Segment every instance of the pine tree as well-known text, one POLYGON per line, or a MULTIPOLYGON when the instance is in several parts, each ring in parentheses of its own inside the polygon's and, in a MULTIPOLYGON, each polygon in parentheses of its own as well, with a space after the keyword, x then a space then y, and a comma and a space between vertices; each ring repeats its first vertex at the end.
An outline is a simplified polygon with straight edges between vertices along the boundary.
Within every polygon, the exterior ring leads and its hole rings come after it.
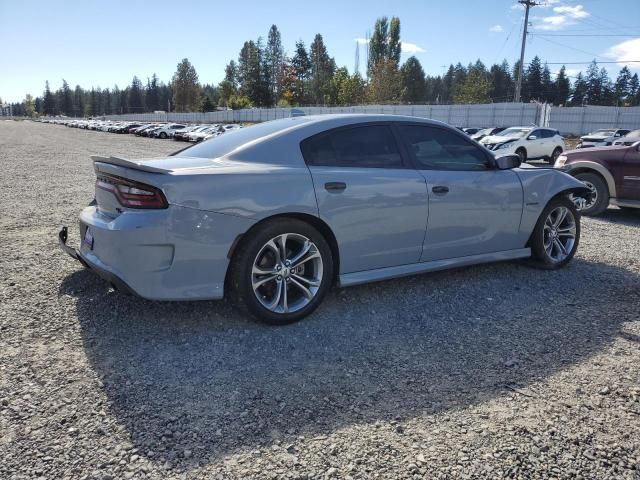
POLYGON ((173 101, 175 110, 179 112, 191 112, 200 110, 201 105, 200 92, 200 87, 197 73, 194 67, 186 57, 177 65, 177 69, 172 79, 173 101))
POLYGON ((566 69, 563 64, 556 78, 554 85, 554 103, 558 105, 566 105, 569 100, 571 89, 570 82, 566 75, 566 69))
POLYGON ((53 116, 57 114, 57 110, 55 102, 55 98, 50 89, 48 79, 45 83, 45 89, 43 97, 43 111, 44 115, 49 116, 53 116))
POLYGON ((576 77, 573 88, 571 99, 571 106, 584 106, 587 102, 587 93, 588 85, 582 73, 583 72, 579 72, 576 77))
POLYGON ((387 47, 387 52, 386 57, 394 61, 398 66, 400 63, 401 50, 400 33, 400 21, 398 17, 392 17, 389 26, 389 35, 387 47))
POLYGON ((310 46, 309 58, 311 66, 311 91, 312 101, 316 104, 324 104, 326 95, 329 87, 329 83, 335 71, 335 62, 329 56, 321 34, 317 34, 310 46))
POLYGON ((152 111, 163 110, 160 105, 160 99, 159 80, 156 74, 154 72, 151 79, 147 79, 147 85, 145 97, 145 105, 147 111, 152 111))
POLYGON ((292 60, 292 66, 296 78, 293 99, 294 104, 301 105, 307 103, 308 90, 307 85, 309 80, 311 69, 311 63, 305 46, 303 41, 299 40, 296 44, 296 52, 292 60))
POLYGON ((389 51, 388 44, 388 29, 389 31, 388 18, 384 16, 377 19, 375 23, 372 35, 369 42, 369 53, 367 69, 367 74, 371 77, 373 68, 381 61, 387 57, 389 51))
POLYGON ((599 82, 601 86, 601 94, 600 99, 598 103, 600 105, 613 105, 616 103, 615 96, 615 91, 614 86, 610 79, 607 71, 605 68, 601 68, 599 74, 599 82))
POLYGON ((425 73, 418 59, 414 56, 412 56, 403 64, 400 70, 401 76, 401 83, 402 101, 410 103, 418 103, 425 102, 426 98, 426 92, 425 73))
POLYGON ((206 95, 201 110, 203 112, 210 112, 214 111, 215 107, 215 105, 210 96, 206 95))
POLYGON ((62 82, 62 86, 60 98, 60 108, 62 113, 67 116, 74 116, 73 99, 73 95, 69 86, 67 82, 63 78, 62 82))
POLYGON ((615 100, 616 104, 622 106, 626 104, 627 99, 630 95, 630 84, 632 76, 627 66, 624 66, 620 71, 616 80, 614 88, 614 92, 615 100))
POLYGON ((597 105, 601 104, 602 94, 602 85, 600 73, 597 63, 594 59, 587 69, 586 82, 587 83, 586 96, 587 100, 590 105, 597 105))
POLYGON ((74 112, 74 116, 80 117, 84 116, 85 105, 84 98, 84 92, 80 86, 81 85, 76 85, 74 92, 73 106, 74 112))
POLYGON ((543 71, 541 61, 539 57, 535 56, 527 68, 523 77, 522 100, 526 102, 533 100, 538 101, 542 100, 543 94, 542 73, 543 71))
POLYGON ((106 88, 101 91, 101 98, 100 103, 102 112, 106 115, 110 115, 114 113, 112 109, 112 96, 111 92, 109 88, 106 88))
POLYGON ((479 69, 471 68, 465 78, 461 85, 458 86, 454 99, 456 103, 465 104, 470 104, 487 103, 490 101, 489 92, 489 83, 486 76, 479 69))
POLYGON ((542 87, 541 92, 541 101, 548 103, 554 104, 556 101, 555 96, 555 92, 554 83, 551 78, 551 73, 547 64, 545 63, 542 71, 541 82, 542 87))
POLYGON ((368 96, 370 102, 380 104, 396 103, 400 101, 401 97, 401 75, 394 60, 388 59, 384 59, 377 62, 371 72, 371 77, 368 88, 368 96))
POLYGON ((634 73, 629 82, 629 97, 628 103, 632 106, 636 106, 640 104, 640 81, 637 73, 634 73))
POLYGON ((513 80, 509 68, 508 62, 505 59, 500 65, 496 64, 492 65, 489 72, 489 96, 493 102, 506 102, 511 100, 513 95, 513 80))
POLYGON ((129 101, 128 110, 133 113, 143 113, 145 110, 142 84, 138 77, 134 75, 131 85, 129 89, 129 101))
POLYGON ((262 54, 259 39, 258 43, 251 41, 246 41, 241 49, 238 62, 238 70, 239 92, 240 96, 247 97, 252 104, 257 106, 261 106, 265 105, 265 98, 268 93, 268 87, 264 82, 262 54))
POLYGON ((280 97, 282 87, 283 75, 284 51, 281 40, 281 35, 276 25, 272 25, 269 31, 265 53, 265 62, 269 88, 273 100, 277 103, 280 97))

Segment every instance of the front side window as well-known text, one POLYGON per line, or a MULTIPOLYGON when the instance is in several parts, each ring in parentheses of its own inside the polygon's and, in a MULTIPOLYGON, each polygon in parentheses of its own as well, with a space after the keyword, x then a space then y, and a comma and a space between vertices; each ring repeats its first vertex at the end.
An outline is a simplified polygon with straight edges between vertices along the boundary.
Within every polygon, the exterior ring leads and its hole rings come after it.
POLYGON ((341 129, 312 137, 302 142, 301 149, 307 164, 312 165, 369 168, 403 168, 402 159, 394 136, 389 126, 383 125, 368 125, 357 127, 341 129))
POLYGON ((420 169, 453 170, 485 170, 491 167, 489 161, 483 150, 455 133, 443 128, 417 125, 401 125, 399 128, 420 169))

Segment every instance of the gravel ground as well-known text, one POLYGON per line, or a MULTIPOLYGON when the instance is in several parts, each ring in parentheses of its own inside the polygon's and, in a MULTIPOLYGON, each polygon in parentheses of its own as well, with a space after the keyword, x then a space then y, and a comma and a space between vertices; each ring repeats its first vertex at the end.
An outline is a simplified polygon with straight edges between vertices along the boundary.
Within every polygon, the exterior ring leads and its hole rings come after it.
POLYGON ((74 225, 80 209, 92 199, 94 176, 88 155, 121 152, 132 157, 163 155, 177 148, 177 143, 31 123, 0 121, 0 479, 241 478, 511 478, 640 479, 640 304, 639 215, 611 208, 599 219, 583 219, 583 240, 573 264, 557 273, 532 269, 521 263, 508 263, 430 274, 331 292, 317 313, 300 323, 275 329, 247 321, 223 302, 154 303, 116 293, 57 249, 56 235, 61 225, 74 225))

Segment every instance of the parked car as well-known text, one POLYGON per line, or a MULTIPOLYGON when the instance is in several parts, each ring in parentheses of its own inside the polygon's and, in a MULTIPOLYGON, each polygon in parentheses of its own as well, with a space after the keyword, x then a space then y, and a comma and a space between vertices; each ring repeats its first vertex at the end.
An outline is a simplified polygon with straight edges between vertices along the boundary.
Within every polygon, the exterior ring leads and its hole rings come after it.
POLYGON ((629 133, 630 129, 622 129, 614 128, 612 129, 599 129, 584 136, 580 137, 581 141, 576 148, 586 148, 604 146, 610 146, 617 139, 629 133))
POLYGON ((630 146, 637 142, 640 142, 640 129, 634 130, 629 132, 619 139, 614 141, 612 145, 619 145, 630 146))
POLYGON ((80 213, 80 248, 67 246, 67 227, 58 233, 62 249, 119 288, 153 300, 184 300, 232 298, 232 302, 267 323, 284 324, 302 319, 318 306, 333 282, 346 286, 472 264, 530 257, 547 270, 563 267, 574 257, 580 238, 580 218, 567 195, 589 191, 581 182, 558 170, 523 166, 516 155, 498 157, 444 123, 419 118, 385 115, 323 115, 281 119, 230 132, 162 159, 130 160, 119 157, 92 157, 96 174, 95 201, 80 213))
POLYGON ((481 139, 480 143, 498 155, 515 154, 519 156, 522 162, 532 159, 542 158, 553 164, 565 148, 564 141, 557 130, 546 128, 526 126, 514 127, 507 128, 497 134, 487 136, 481 139))
POLYGON ((200 142, 204 140, 208 135, 215 134, 219 132, 220 126, 218 125, 213 125, 206 128, 192 132, 187 134, 187 138, 189 142, 200 142))
POLYGON ((157 129, 153 131, 153 135, 148 135, 154 137, 164 139, 173 137, 176 131, 185 128, 185 125, 181 124, 166 124, 157 129))
POLYGON ((574 198, 577 209, 584 215, 597 215, 601 213, 611 204, 626 209, 635 209, 640 208, 640 143, 634 142, 630 147, 626 145, 568 151, 559 156, 554 166, 563 170, 584 183, 589 188, 591 195, 574 198))
POLYGON ((182 129, 176 130, 174 134, 173 139, 177 141, 188 141, 187 136, 187 134, 197 130, 198 129, 202 129, 206 128, 205 126, 197 125, 191 125, 193 126, 188 126, 182 129))
POLYGON ((486 136, 495 135, 506 129, 506 127, 490 127, 492 128, 488 128, 480 130, 471 136, 471 138, 477 141, 479 141, 486 136))
POLYGON ((468 135, 471 136, 475 134, 479 131, 483 129, 482 128, 471 127, 467 127, 462 129, 462 131, 468 135))

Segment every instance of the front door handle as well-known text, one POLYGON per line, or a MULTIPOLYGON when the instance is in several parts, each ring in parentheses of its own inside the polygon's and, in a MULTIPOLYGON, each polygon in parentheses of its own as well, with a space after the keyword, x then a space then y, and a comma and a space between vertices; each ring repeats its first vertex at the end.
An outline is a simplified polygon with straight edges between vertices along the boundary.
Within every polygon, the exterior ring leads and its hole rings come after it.
POLYGON ((435 186, 432 188, 432 192, 436 194, 441 194, 441 195, 445 194, 449 192, 449 188, 446 186, 435 186))
POLYGON ((324 186, 327 191, 331 193, 339 193, 343 192, 346 188, 346 183, 342 182, 326 182, 324 186))

